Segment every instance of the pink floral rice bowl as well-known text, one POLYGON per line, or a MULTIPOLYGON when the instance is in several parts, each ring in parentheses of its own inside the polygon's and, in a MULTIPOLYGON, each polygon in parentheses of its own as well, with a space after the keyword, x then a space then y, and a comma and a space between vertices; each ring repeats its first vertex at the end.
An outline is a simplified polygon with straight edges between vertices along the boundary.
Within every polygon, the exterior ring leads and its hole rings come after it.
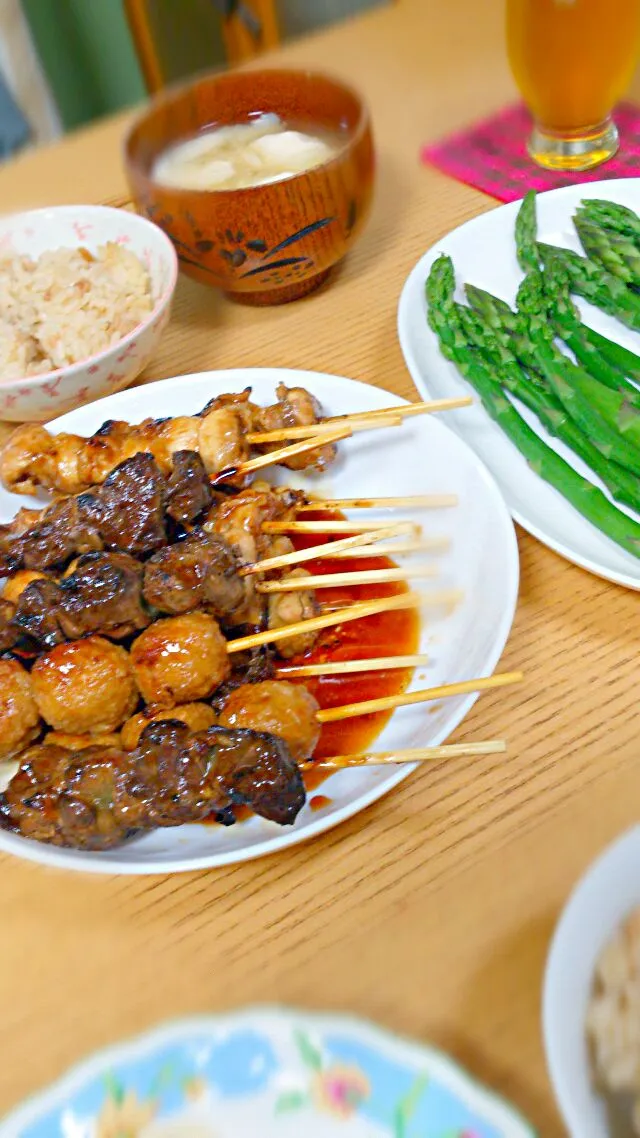
MULTIPOLYGON (((129 328, 133 320, 126 320, 126 308, 132 305, 137 323, 122 337, 112 337, 109 346, 65 366, 21 377, 15 377, 15 369, 0 375, 0 419, 15 421, 38 421, 47 420, 129 386, 150 362, 168 320, 177 277, 177 258, 171 242, 154 223, 125 210, 103 206, 80 205, 43 208, 0 218, 0 270, 7 274, 14 259, 28 258, 32 261, 58 250, 85 251, 92 256, 103 255, 105 248, 115 254, 115 269, 122 274, 121 261, 133 267, 132 254, 140 265, 139 276, 147 283, 150 296, 145 304, 133 304, 132 297, 123 289, 122 306, 116 326, 129 328), (118 259, 118 247, 124 252, 118 259)), ((90 343, 91 337, 84 336, 84 342, 90 343)), ((25 325, 29 315, 25 310, 25 325)))

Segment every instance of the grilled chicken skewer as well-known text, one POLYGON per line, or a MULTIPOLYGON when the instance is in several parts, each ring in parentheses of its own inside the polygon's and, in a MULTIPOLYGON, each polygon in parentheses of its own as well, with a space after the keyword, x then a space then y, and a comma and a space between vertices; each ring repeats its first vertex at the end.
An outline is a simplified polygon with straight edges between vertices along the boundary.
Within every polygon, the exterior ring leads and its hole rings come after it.
MULTIPOLYGON (((250 458, 252 451, 248 437, 253 432, 268 432, 284 427, 309 426, 322 421, 322 408, 315 398, 303 388, 288 388, 282 383, 277 388, 278 402, 262 409, 249 401, 250 388, 239 394, 222 395, 210 401, 199 415, 145 421, 136 425, 120 421, 108 421, 91 438, 63 433, 53 435, 42 425, 26 424, 13 432, 0 455, 0 476, 6 488, 17 493, 30 494, 42 489, 68 495, 75 494, 102 483, 116 466, 126 459, 143 452, 152 454, 162 473, 170 474, 175 452, 189 451, 198 453, 209 476, 240 466, 250 458)), ((331 443, 324 443, 315 449, 293 456, 284 463, 291 469, 325 469, 336 458, 336 447, 331 443)), ((253 452, 268 453, 281 445, 276 442, 256 445, 253 452)))

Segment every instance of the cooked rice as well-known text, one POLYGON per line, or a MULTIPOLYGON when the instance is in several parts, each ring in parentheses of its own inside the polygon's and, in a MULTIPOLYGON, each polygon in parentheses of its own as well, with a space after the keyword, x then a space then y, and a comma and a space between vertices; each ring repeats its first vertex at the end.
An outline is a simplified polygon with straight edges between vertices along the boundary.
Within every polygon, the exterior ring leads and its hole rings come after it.
POLYGON ((587 1014, 586 1030, 591 1049, 595 1081, 598 1086, 606 1091, 630 1094, 635 1099, 634 1130, 640 1136, 640 909, 635 909, 604 948, 597 963, 592 994, 587 1014))
POLYGON ((95 257, 82 248, 60 248, 44 252, 37 260, 17 255, 0 258, 0 380, 6 380, 46 373, 84 360, 118 343, 149 315, 153 307, 149 275, 138 258, 118 243, 110 242, 98 248, 95 257))

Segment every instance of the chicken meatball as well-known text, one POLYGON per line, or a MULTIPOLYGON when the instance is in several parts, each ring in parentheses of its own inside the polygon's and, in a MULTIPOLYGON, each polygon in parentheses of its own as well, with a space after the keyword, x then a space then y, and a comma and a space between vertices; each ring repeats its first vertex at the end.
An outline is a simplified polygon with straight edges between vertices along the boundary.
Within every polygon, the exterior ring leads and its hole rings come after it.
POLYGON ((219 725, 234 728, 246 728, 279 736, 285 741, 292 756, 296 761, 301 762, 311 757, 319 738, 320 726, 316 717, 320 706, 304 686, 282 681, 266 681, 261 683, 243 685, 231 692, 218 718, 219 725))
POLYGON ((36 661, 31 674, 35 699, 42 716, 55 730, 69 734, 107 734, 115 731, 133 712, 139 699, 128 655, 124 649, 99 636, 90 636, 85 639, 59 645, 36 661))
POLYGON ((195 702, 161 710, 150 715, 143 711, 130 718, 123 726, 121 730, 121 742, 126 750, 132 750, 137 747, 140 736, 147 725, 152 721, 172 720, 186 724, 192 733, 200 732, 209 728, 215 723, 215 715, 211 707, 206 703, 195 702))
POLYGON ((28 747, 40 730, 40 720, 29 674, 15 659, 0 659, 0 758, 6 759, 28 747))
POLYGON ((204 699, 211 695, 230 672, 226 641, 215 619, 203 612, 193 612, 156 621, 135 640, 131 648, 131 659, 137 684, 146 703, 166 707, 204 699))

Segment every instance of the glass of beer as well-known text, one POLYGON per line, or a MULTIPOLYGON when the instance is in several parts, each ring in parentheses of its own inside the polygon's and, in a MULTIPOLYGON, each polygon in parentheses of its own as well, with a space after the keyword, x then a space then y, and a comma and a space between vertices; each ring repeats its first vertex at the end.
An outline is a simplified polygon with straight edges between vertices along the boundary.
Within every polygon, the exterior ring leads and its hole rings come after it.
POLYGON ((528 146, 531 157, 541 166, 557 170, 586 170, 608 160, 618 149, 618 133, 610 113, 630 82, 637 57, 640 38, 640 0, 507 0, 507 38, 509 58, 514 77, 535 122, 528 146))

